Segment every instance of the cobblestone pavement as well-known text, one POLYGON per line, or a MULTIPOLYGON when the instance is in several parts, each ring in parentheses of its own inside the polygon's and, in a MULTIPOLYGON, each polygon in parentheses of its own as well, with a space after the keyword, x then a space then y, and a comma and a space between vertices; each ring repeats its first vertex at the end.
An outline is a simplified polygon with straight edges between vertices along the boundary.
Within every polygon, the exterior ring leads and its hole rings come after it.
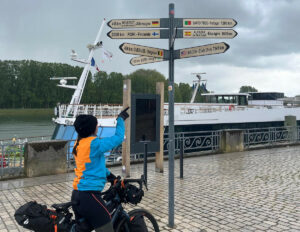
MULTIPOLYGON (((135 207, 142 207, 151 211, 158 221, 161 231, 183 232, 204 230, 209 231, 300 231, 300 147, 281 148, 260 150, 237 153, 221 154, 184 159, 184 180, 179 179, 179 171, 178 160, 175 161, 175 219, 176 229, 167 228, 168 216, 168 161, 164 164, 165 170, 164 174, 154 172, 154 163, 149 164, 148 173, 149 192, 145 191, 145 196, 141 204, 135 207)), ((49 206, 53 203, 69 201, 72 188, 72 182, 73 174, 60 175, 27 179, 6 181, 0 181, 0 232, 9 231, 26 231, 18 226, 14 220, 13 215, 16 208, 28 201, 34 200, 49 206)), ((142 165, 132 165, 132 177, 137 177, 142 174, 142 165)), ((121 167, 115 167, 111 169, 113 173, 120 174, 121 167)))

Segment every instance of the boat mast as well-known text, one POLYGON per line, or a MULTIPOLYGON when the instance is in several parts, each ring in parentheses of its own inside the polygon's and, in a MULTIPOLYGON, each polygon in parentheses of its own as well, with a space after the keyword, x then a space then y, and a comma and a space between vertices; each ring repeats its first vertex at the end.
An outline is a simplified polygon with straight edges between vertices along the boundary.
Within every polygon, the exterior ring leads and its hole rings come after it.
POLYGON ((93 58, 94 52, 97 48, 101 48, 102 44, 99 40, 104 26, 106 20, 104 18, 103 21, 101 25, 95 40, 94 44, 90 45, 88 45, 88 48, 90 52, 88 58, 85 63, 84 69, 81 75, 76 88, 73 95, 69 105, 67 109, 66 115, 68 115, 72 110, 73 108, 73 115, 75 116, 77 111, 78 105, 80 103, 87 79, 90 70, 91 64, 91 59, 93 58))
POLYGON ((200 85, 201 79, 201 75, 203 74, 207 74, 205 73, 192 73, 194 76, 195 74, 198 79, 196 83, 196 86, 193 93, 190 103, 194 103, 195 98, 199 87, 200 85))

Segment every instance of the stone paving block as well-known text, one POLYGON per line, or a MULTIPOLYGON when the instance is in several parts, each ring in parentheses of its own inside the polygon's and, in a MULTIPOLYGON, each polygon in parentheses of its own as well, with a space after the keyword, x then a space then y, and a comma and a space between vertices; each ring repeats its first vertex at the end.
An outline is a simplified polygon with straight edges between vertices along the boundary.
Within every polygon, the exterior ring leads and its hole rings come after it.
MULTIPOLYGON (((156 173, 153 162, 148 165, 148 183, 149 191, 145 191, 145 195, 142 202, 137 206, 125 205, 126 211, 135 208, 144 208, 150 211, 157 220, 161 231, 183 232, 218 231, 300 231, 299 217, 300 213, 299 209, 300 189, 299 183, 300 157, 300 147, 291 147, 287 148, 271 149, 203 156, 185 159, 184 164, 184 180, 179 179, 178 159, 175 163, 175 229, 168 228, 168 162, 164 163, 164 173, 156 173)), ((69 201, 71 197, 73 173, 62 175, 8 181, 0 181, 0 231, 27 231, 15 223, 13 215, 18 207, 31 200, 48 205, 69 201)), ((133 179, 142 175, 143 164, 132 165, 131 173, 133 179)), ((121 174, 121 167, 112 167, 112 173, 121 174)))

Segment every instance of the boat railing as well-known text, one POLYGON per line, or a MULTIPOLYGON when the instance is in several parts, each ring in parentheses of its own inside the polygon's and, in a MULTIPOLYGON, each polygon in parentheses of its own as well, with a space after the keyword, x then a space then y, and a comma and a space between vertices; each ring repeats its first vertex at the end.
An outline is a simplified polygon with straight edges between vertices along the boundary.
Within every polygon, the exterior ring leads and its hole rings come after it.
POLYGON ((116 117, 120 112, 121 111, 123 106, 122 105, 104 104, 82 104, 76 105, 62 104, 56 107, 56 116, 59 118, 73 118, 79 115, 84 114, 88 114, 93 115, 98 118, 112 117, 116 117))
MULTIPOLYGON (((243 106, 234 104, 217 104, 213 105, 212 104, 208 105, 203 105, 199 106, 193 105, 184 105, 186 106, 180 105, 174 107, 180 107, 180 114, 197 114, 204 113, 223 112, 229 112, 244 111, 248 109, 271 109, 280 107, 284 107, 281 105, 282 106, 276 105, 247 105, 243 106)), ((165 115, 168 115, 168 107, 165 107, 164 112, 165 115)))

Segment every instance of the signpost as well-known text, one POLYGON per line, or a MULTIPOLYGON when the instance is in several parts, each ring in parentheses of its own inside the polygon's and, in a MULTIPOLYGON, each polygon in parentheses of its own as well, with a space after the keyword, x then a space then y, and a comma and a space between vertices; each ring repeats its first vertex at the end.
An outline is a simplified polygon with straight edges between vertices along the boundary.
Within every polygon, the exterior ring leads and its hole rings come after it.
POLYGON ((175 51, 175 59, 179 59, 192 57, 209 55, 218 54, 226 52, 229 48, 229 45, 225 43, 218 43, 214 44, 211 44, 202 46, 187 48, 182 49, 178 50, 175 51))
POLYGON ((166 29, 161 29, 163 30, 158 29, 155 29, 151 30, 112 30, 106 34, 112 39, 154 39, 167 38, 168 36, 168 30, 166 29))
POLYGON ((196 18, 174 18, 174 4, 169 4, 169 17, 157 19, 115 19, 108 22, 108 26, 114 29, 137 28, 167 28, 165 29, 137 30, 112 30, 106 34, 113 39, 169 39, 169 50, 126 43, 124 43, 119 47, 125 54, 131 54, 140 55, 139 57, 135 57, 130 60, 131 65, 139 65, 169 60, 169 87, 168 85, 169 99, 168 113, 169 119, 168 131, 169 145, 169 226, 174 228, 174 160, 175 146, 174 123, 174 60, 179 59, 200 56, 210 55, 224 53, 229 49, 229 45, 223 42, 195 47, 174 50, 174 43, 176 38, 189 38, 202 39, 206 38, 213 39, 230 39, 236 36, 237 32, 228 28, 234 27, 238 23, 233 19, 218 19, 196 18), (212 28, 226 28, 224 29, 210 29, 212 28))
POLYGON ((134 66, 138 65, 151 63, 164 61, 164 59, 162 58, 154 57, 142 56, 138 56, 140 57, 135 57, 130 60, 130 64, 134 66))
POLYGON ((237 25, 237 22, 233 19, 210 19, 192 18, 186 18, 184 19, 177 19, 177 25, 178 27, 191 28, 231 28, 237 25))
POLYGON ((193 38, 212 39, 219 39, 223 38, 226 39, 230 39, 234 38, 237 34, 237 32, 233 30, 224 30, 218 29, 214 30, 208 29, 201 29, 194 30, 196 29, 190 30, 185 29, 183 30, 177 30, 176 38, 193 38))
POLYGON ((128 43, 124 43, 120 45, 120 47, 121 51, 127 54, 130 54, 139 55, 152 57, 163 58, 167 59, 168 57, 168 51, 161 49, 150 47, 133 44, 128 43))
POLYGON ((167 28, 169 27, 169 23, 168 18, 163 18, 159 19, 117 19, 109 21, 107 25, 113 29, 133 28, 167 28))

